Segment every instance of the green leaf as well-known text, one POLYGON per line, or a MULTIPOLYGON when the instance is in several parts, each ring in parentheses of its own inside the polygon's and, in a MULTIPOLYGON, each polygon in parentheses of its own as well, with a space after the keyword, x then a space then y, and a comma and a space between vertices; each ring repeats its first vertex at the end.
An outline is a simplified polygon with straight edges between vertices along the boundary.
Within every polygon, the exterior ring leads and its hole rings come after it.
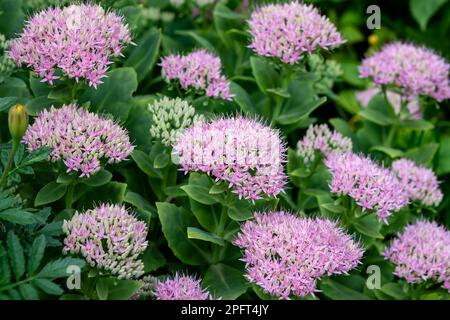
POLYGON ((124 121, 127 119, 132 103, 132 95, 136 90, 138 85, 136 72, 133 68, 127 67, 115 69, 107 73, 107 78, 104 79, 104 83, 100 85, 97 89, 91 87, 86 90, 80 99, 80 104, 90 101, 92 107, 93 105, 92 111, 99 113, 108 113, 113 115, 117 119, 124 121))
POLYGON ((370 151, 378 151, 383 153, 387 155, 392 159, 403 157, 404 155, 403 151, 401 151, 401 150, 383 146, 375 146, 371 148, 370 147, 370 151))
POLYGON ((51 153, 53 149, 45 146, 33 151, 29 154, 20 162, 20 166, 28 166, 41 161, 48 159, 49 154, 51 153))
POLYGON ((382 224, 377 218, 374 214, 370 214, 361 218, 358 218, 354 226, 359 232, 370 237, 378 239, 382 239, 384 238, 380 233, 380 229, 381 231, 382 224))
POLYGON ((142 256, 142 260, 144 264, 144 272, 147 273, 155 271, 162 267, 166 264, 166 260, 163 254, 160 252, 155 243, 151 242, 150 242, 148 247, 142 256))
POLYGON ((61 295, 64 291, 61 287, 60 285, 56 284, 51 281, 47 279, 42 278, 40 279, 34 279, 32 282, 33 285, 46 293, 50 295, 61 295))
POLYGON ((439 148, 438 157, 437 174, 439 175, 443 175, 449 173, 450 173, 450 136, 448 135, 443 135, 445 136, 441 136, 440 146, 439 148))
POLYGON ((25 271, 25 260, 24 251, 19 239, 12 230, 7 233, 7 248, 12 270, 15 276, 16 281, 19 281, 22 276, 24 275, 25 271))
POLYGON ((209 194, 209 188, 199 185, 194 185, 191 184, 183 186, 182 185, 181 189, 186 192, 187 195, 194 200, 200 203, 207 205, 211 205, 219 202, 219 200, 217 196, 209 194))
POLYGON ((323 292, 323 294, 329 298, 336 300, 371 300, 369 297, 355 290, 330 279, 323 279, 320 283, 320 288, 323 292))
POLYGON ((107 300, 127 300, 135 294, 143 286, 143 282, 132 280, 119 280, 115 278, 106 278, 101 280, 105 282, 104 285, 108 287, 108 291, 107 300))
POLYGON ((422 131, 426 131, 430 130, 434 128, 434 126, 432 123, 425 120, 420 119, 418 120, 403 120, 399 122, 399 125, 403 127, 415 130, 422 131))
POLYGON ((419 147, 408 150, 405 154, 405 157, 410 159, 414 161, 418 164, 421 164, 426 166, 430 166, 439 148, 439 144, 435 143, 428 143, 419 147))
POLYGON ((111 181, 101 186, 93 188, 88 191, 84 196, 82 200, 85 205, 96 205, 99 203, 112 203, 121 204, 124 200, 125 195, 127 187, 127 184, 113 181, 111 181))
POLYGON ((26 284, 21 284, 19 287, 19 291, 22 296, 25 300, 38 300, 39 298, 38 292, 36 290, 32 285, 25 283, 26 284))
POLYGON ((66 257, 67 258, 60 258, 56 260, 52 261, 48 263, 42 268, 38 274, 38 278, 47 278, 54 279, 68 276, 67 269, 70 266, 77 266, 81 268, 86 264, 82 259, 66 257))
POLYGON ((267 89, 281 87, 279 86, 280 80, 280 76, 276 71, 267 61, 263 59, 258 57, 253 56, 249 58, 252 69, 253 76, 255 77, 258 86, 262 92, 267 93, 267 89))
POLYGON ((222 238, 212 233, 193 227, 188 227, 187 230, 187 235, 189 239, 195 239, 210 242, 216 244, 220 246, 224 246, 225 242, 222 238))
POLYGON ((384 285, 383 285, 380 290, 385 294, 396 299, 397 300, 405 300, 407 297, 406 293, 405 293, 400 284, 396 283, 388 283, 384 285))
POLYGON ((98 296, 100 300, 107 300, 109 291, 109 283, 108 278, 101 278, 97 281, 96 286, 96 291, 98 296))
POLYGON ((39 222, 39 219, 29 212, 19 208, 11 208, 4 211, 0 211, 0 220, 2 220, 18 224, 23 225, 33 224, 39 222))
POLYGON ((253 217, 253 213, 252 209, 250 205, 247 201, 236 199, 235 199, 230 207, 229 207, 228 211, 228 215, 232 220, 240 222, 240 221, 244 221, 252 218, 253 217))
POLYGON ((82 179, 80 181, 85 184, 92 187, 96 187, 101 186, 106 184, 110 181, 112 177, 112 173, 105 169, 101 169, 100 171, 93 175, 88 178, 82 179))
POLYGON ((77 178, 77 174, 75 173, 71 173, 69 174, 65 172, 58 174, 58 176, 56 182, 59 184, 69 184, 76 180, 77 178))
POLYGON ((247 284, 245 279, 243 275, 244 272, 226 264, 220 263, 219 264, 211 265, 206 272, 204 277, 203 284, 215 297, 220 298, 224 300, 235 300, 247 291, 247 284))
POLYGON ((9 97, 1 97, 0 100, 0 113, 1 111, 10 110, 8 109, 18 103, 19 99, 19 97, 11 96, 9 97))
POLYGON ((151 177, 156 178, 162 178, 162 176, 160 172, 156 170, 155 169, 152 162, 150 158, 147 154, 142 151, 138 150, 134 150, 132 154, 131 155, 132 159, 136 162, 137 166, 146 174, 151 177))
POLYGON ((191 214, 184 209, 176 206, 176 205, 168 203, 157 202, 156 205, 163 232, 168 243, 169 248, 172 250, 176 257, 180 259, 183 263, 190 265, 198 265, 207 264, 210 258, 209 255, 209 249, 204 242, 194 242, 197 240, 192 240, 187 237, 187 227, 190 226, 195 225, 195 220, 191 214))
POLYGON ((213 20, 216 31, 222 41, 227 47, 231 47, 233 43, 233 39, 229 36, 228 31, 236 26, 241 24, 242 17, 222 3, 217 3, 214 8, 213 15, 213 20))
POLYGON ((277 120, 277 122, 283 125, 287 125, 295 123, 307 117, 316 109, 327 101, 327 97, 323 97, 316 100, 297 106, 296 111, 284 112, 282 113, 277 120))
POLYGON ((53 105, 58 106, 63 104, 57 100, 51 99, 47 97, 47 95, 44 96, 39 96, 28 101, 26 105, 27 112, 32 116, 36 116, 46 109, 51 107, 53 105))
POLYGON ((279 88, 270 88, 266 90, 267 92, 280 97, 285 98, 287 99, 291 97, 291 96, 288 90, 287 89, 279 88))
POLYGON ((409 5, 411 13, 414 18, 419 25, 422 31, 426 30, 427 25, 432 16, 448 1, 446 0, 410 0, 409 5))
POLYGON ((382 112, 373 109, 365 108, 367 109, 362 109, 359 113, 360 116, 365 119, 377 124, 381 126, 387 126, 392 124, 392 120, 382 112))
POLYGON ((47 242, 46 241, 45 235, 40 235, 34 239, 33 243, 30 250, 28 254, 28 270, 27 268, 28 275, 32 275, 38 268, 43 258, 47 242))
POLYGON ((164 153, 161 153, 156 156, 156 157, 153 164, 154 168, 159 169, 164 168, 168 165, 170 161, 170 157, 168 154, 164 153))
POLYGON ((191 38, 197 43, 199 47, 202 47, 206 49, 211 53, 215 53, 216 51, 214 47, 211 43, 211 42, 206 39, 198 34, 196 31, 192 30, 178 30, 177 29, 176 34, 187 36, 191 38))
POLYGON ((215 183, 209 190, 209 194, 215 195, 216 194, 220 194, 228 190, 228 187, 226 182, 217 182, 219 183, 215 183))
POLYGON ((128 190, 127 191, 124 198, 124 202, 128 203, 136 207, 141 212, 146 215, 146 221, 149 221, 153 215, 154 211, 155 213, 155 208, 144 198, 139 194, 128 190))
POLYGON ((152 28, 142 35, 143 36, 136 41, 137 45, 131 51, 127 59, 124 64, 125 67, 133 67, 136 72, 138 82, 144 79, 147 74, 151 71, 158 57, 161 41, 161 30, 154 28, 152 28))
POLYGON ((230 84, 232 94, 234 94, 234 100, 239 106, 242 112, 244 112, 248 114, 257 114, 258 112, 253 103, 249 95, 246 90, 241 87, 241 86, 234 82, 231 82, 231 86, 230 84))
POLYGON ((65 194, 67 190, 67 185, 63 184, 59 184, 55 182, 50 182, 42 188, 39 191, 36 196, 34 204, 35 207, 43 205, 54 202, 62 198, 65 194))

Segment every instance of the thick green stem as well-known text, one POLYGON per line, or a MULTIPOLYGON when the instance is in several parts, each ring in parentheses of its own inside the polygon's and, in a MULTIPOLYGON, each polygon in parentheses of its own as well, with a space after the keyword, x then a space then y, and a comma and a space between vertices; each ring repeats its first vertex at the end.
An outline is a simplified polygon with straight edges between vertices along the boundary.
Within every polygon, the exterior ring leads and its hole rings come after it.
MULTIPOLYGON (((283 68, 281 72, 282 83, 281 84, 281 89, 286 90, 287 90, 291 79, 292 73, 290 69, 288 68, 283 68)), ((282 107, 285 100, 285 98, 281 96, 277 96, 276 99, 276 104, 274 110, 272 114, 272 122, 274 122, 278 119, 281 112, 282 107)))
POLYGON ((392 147, 394 140, 395 142, 395 138, 398 128, 398 126, 394 124, 390 127, 389 132, 387 138, 385 142, 385 145, 388 147, 392 147))
POLYGON ((21 141, 13 140, 12 144, 12 148, 9 155, 7 163, 5 167, 2 175, 0 179, 0 192, 3 188, 3 186, 6 182, 8 175, 13 163, 14 159, 14 157, 17 151, 21 141))

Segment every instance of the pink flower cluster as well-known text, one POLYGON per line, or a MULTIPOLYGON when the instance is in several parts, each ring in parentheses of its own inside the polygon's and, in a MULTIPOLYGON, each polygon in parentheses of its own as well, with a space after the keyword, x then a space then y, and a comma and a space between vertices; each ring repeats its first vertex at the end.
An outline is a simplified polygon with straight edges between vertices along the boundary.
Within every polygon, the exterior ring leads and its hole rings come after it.
POLYGON ((116 163, 126 159, 133 150, 134 147, 130 143, 127 131, 116 124, 112 120, 104 119, 97 115, 71 104, 62 106, 59 110, 52 106, 49 110, 44 110, 36 119, 33 125, 29 126, 24 136, 23 140, 30 152, 44 146, 51 147, 53 150, 50 155, 50 160, 55 162, 62 159, 67 168, 67 172, 76 171, 81 171, 80 177, 86 176, 88 177, 101 169, 101 161, 103 159, 109 163, 116 163))
POLYGON ((184 275, 179 275, 178 273, 173 277, 169 278, 164 281, 156 281, 155 288, 153 294, 157 300, 213 300, 212 296, 211 296, 207 290, 202 289, 200 280, 192 276, 184 275))
POLYGON ((265 57, 273 57, 278 58, 283 62, 287 64, 294 64, 299 62, 303 57, 305 53, 311 54, 312 52, 321 48, 326 50, 333 49, 346 42, 327 17, 321 15, 318 9, 311 5, 302 4, 296 1, 291 2, 283 4, 270 4, 259 8, 253 12, 248 22, 252 39, 250 47, 258 54, 265 57))
POLYGON ((450 83, 448 78, 450 66, 443 58, 430 49, 406 43, 395 42, 386 45, 378 52, 363 60, 360 70, 361 77, 366 78, 371 78, 376 85, 392 85, 396 86, 402 90, 402 95, 408 97, 412 100, 422 95, 432 97, 440 101, 450 98, 450 83))
POLYGON ((268 213, 256 213, 253 220, 246 221, 241 227, 241 232, 234 241, 235 245, 243 249, 247 272, 246 277, 252 282, 263 288, 265 292, 283 299, 289 299, 291 295, 304 296, 316 292, 316 281, 325 275, 341 274, 349 271, 359 264, 363 254, 362 248, 332 220, 302 218, 286 212, 270 212, 268 213))
MULTIPOLYGON (((387 90, 386 95, 388 101, 391 106, 396 114, 400 116, 401 119, 422 119, 422 114, 420 108, 419 100, 416 98, 407 101, 408 97, 403 97, 399 94, 391 90, 387 90), (406 110, 402 110, 402 103, 406 104, 406 110)), ((364 107, 368 107, 369 104, 373 97, 380 93, 381 89, 373 87, 364 90, 356 93, 356 97, 359 103, 364 107)))
POLYGON ((64 241, 63 253, 81 254, 91 266, 104 270, 116 276, 120 279, 125 278, 127 279, 140 277, 143 273, 144 263, 139 259, 139 255, 143 253, 147 247, 147 228, 145 223, 137 220, 135 217, 128 213, 124 207, 116 205, 100 205, 102 206, 87 211, 83 213, 75 213, 71 220, 65 220, 63 224, 63 231, 67 235, 64 241))
POLYGON ((392 162, 392 170, 398 178, 404 189, 407 193, 409 198, 414 201, 418 201, 427 206, 438 206, 443 198, 443 194, 439 187, 439 183, 436 176, 432 170, 421 166, 416 165, 413 161, 406 159, 400 159, 392 162))
POLYGON ((132 42, 129 30, 122 17, 112 12, 108 12, 98 5, 80 4, 61 8, 57 7, 51 7, 44 11, 38 13, 28 20, 25 29, 19 38, 12 41, 10 51, 10 56, 18 65, 23 64, 32 68, 37 76, 43 78, 42 82, 48 82, 52 84, 54 80, 59 78, 55 73, 58 67, 68 78, 74 78, 77 82, 81 78, 88 79, 89 85, 94 87, 102 83, 101 79, 105 76, 108 66, 112 63, 110 59, 121 55, 121 51, 124 45, 132 42))
POLYGON ((421 219, 413 224, 407 226, 404 231, 397 236, 392 242, 389 248, 385 249, 384 257, 396 265, 394 274, 404 279, 409 283, 421 283, 429 280, 443 283, 442 287, 446 289, 450 292, 450 232, 444 227, 439 225, 435 222, 429 222, 421 219))
POLYGON ((315 161, 318 152, 325 156, 333 152, 346 153, 352 151, 352 142, 350 138, 342 136, 342 134, 336 131, 331 131, 325 123, 321 125, 313 125, 309 126, 305 136, 302 140, 298 141, 297 148, 297 153, 303 160, 305 164, 315 161))
POLYGON ((218 180, 226 180, 229 184, 230 188, 234 186, 233 192, 244 198, 254 200, 261 199, 262 195, 275 196, 282 191, 287 178, 283 170, 286 149, 280 138, 279 132, 255 120, 238 116, 234 118, 220 118, 208 123, 196 123, 179 135, 174 146, 174 155, 179 156, 179 162, 185 172, 192 171, 204 172, 213 176, 218 180))
POLYGON ((199 49, 187 55, 168 55, 161 60, 162 74, 167 82, 174 81, 178 81, 182 89, 187 90, 192 89, 204 92, 209 97, 221 98, 227 100, 232 100, 233 96, 230 91, 230 83, 222 73, 222 67, 220 58, 210 53, 203 49, 199 49))
POLYGON ((346 153, 342 154, 336 153, 332 153, 325 159, 325 163, 332 175, 332 179, 330 185, 331 192, 341 195, 350 196, 364 210, 372 210, 376 212, 379 219, 387 223, 387 219, 392 213, 400 209, 408 203, 408 197, 402 185, 391 171, 377 164, 369 158, 351 153, 346 153))

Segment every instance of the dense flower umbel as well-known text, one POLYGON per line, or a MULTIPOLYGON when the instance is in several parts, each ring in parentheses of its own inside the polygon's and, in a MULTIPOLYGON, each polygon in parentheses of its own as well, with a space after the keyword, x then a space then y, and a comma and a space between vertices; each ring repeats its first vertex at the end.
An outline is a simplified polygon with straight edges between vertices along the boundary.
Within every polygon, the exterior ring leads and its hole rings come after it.
POLYGON ((392 170, 398 178, 406 191, 410 200, 420 202, 425 205, 430 206, 435 206, 439 205, 443 198, 443 195, 439 187, 439 183, 436 176, 432 170, 421 166, 416 165, 413 161, 406 159, 400 159, 392 162, 392 170))
POLYGON ((43 146, 54 148, 50 156, 50 160, 55 162, 61 160, 63 161, 67 168, 67 172, 81 172, 81 177, 88 176, 97 172, 101 169, 101 160, 105 160, 108 163, 116 163, 126 159, 133 149, 129 139, 127 131, 116 124, 111 120, 102 118, 81 108, 77 108, 76 104, 70 104, 57 109, 52 106, 50 110, 44 110, 36 119, 33 125, 29 126, 23 139, 24 142, 30 151, 35 150, 43 146))
POLYGON ((270 212, 268 213, 256 213, 254 219, 246 222, 241 227, 241 232, 234 241, 234 244, 243 249, 247 272, 246 277, 252 282, 260 286, 269 294, 288 300, 292 295, 303 296, 316 292, 316 281, 324 275, 328 275, 345 273, 354 268, 359 264, 363 254, 361 247, 333 221, 322 219, 301 218, 292 214, 284 212, 270 212))
POLYGON ((387 217, 408 203, 408 197, 402 185, 391 171, 377 164, 367 157, 361 156, 351 153, 332 153, 325 159, 325 163, 332 175, 332 179, 330 185, 331 192, 341 195, 347 195, 354 199, 363 211, 367 210, 374 210, 380 219, 387 223, 387 217))
POLYGON ((62 8, 50 8, 35 15, 28 20, 25 29, 19 38, 12 41, 10 52, 11 58, 18 64, 24 64, 34 70, 35 74, 43 79, 42 81, 52 84, 53 80, 59 78, 55 74, 57 67, 67 76, 76 80, 83 78, 89 80, 89 85, 95 87, 100 83, 111 63, 111 58, 119 56, 124 45, 131 43, 131 37, 128 28, 124 23, 124 19, 112 12, 107 12, 99 6, 80 4, 62 8))
POLYGON ((153 122, 150 128, 150 135, 155 139, 161 140, 162 143, 167 146, 172 146, 180 132, 184 129, 189 127, 194 123, 204 122, 204 116, 195 114, 195 109, 185 101, 181 100, 180 98, 170 99, 164 96, 163 98, 149 105, 149 110, 151 113, 153 118, 153 122))
MULTIPOLYGON (((421 119, 422 117, 420 106, 419 102, 417 98, 407 101, 408 97, 403 97, 399 94, 391 90, 386 90, 386 98, 396 114, 400 115, 400 119, 421 119), (402 110, 402 103, 406 104, 406 110, 402 110)), ((382 92, 380 88, 372 87, 365 90, 356 93, 356 97, 359 103, 364 107, 368 107, 369 103, 376 95, 382 92)))
POLYGON ((285 147, 280 138, 279 132, 255 120, 238 116, 234 118, 223 118, 214 120, 209 123, 199 123, 184 131, 178 138, 174 146, 174 154, 179 156, 179 162, 185 172, 191 171, 198 171, 205 172, 213 176, 218 180, 224 180, 228 182, 230 187, 235 186, 233 192, 244 198, 254 200, 260 199, 263 195, 275 196, 283 190, 286 179, 283 169, 283 164, 285 160, 285 147))
POLYGON ((120 278, 139 278, 143 273, 144 263, 139 259, 139 255, 143 253, 147 247, 147 228, 144 222, 138 220, 132 215, 128 213, 124 207, 117 205, 101 205, 101 206, 83 213, 75 213, 71 220, 65 220, 63 224, 63 231, 67 235, 64 241, 63 253, 81 254, 92 267, 96 267, 120 278))
POLYGON ((160 281, 156 282, 155 287, 153 294, 157 300, 213 300, 212 296, 209 293, 206 289, 202 289, 201 284, 201 280, 196 278, 192 276, 184 275, 179 275, 178 273, 173 277, 169 278, 164 281, 160 281))
POLYGON ((321 125, 310 125, 302 140, 298 141, 297 148, 297 153, 303 160, 305 164, 312 162, 316 159, 317 152, 319 152, 326 156, 332 152, 346 153, 352 151, 352 143, 350 138, 342 136, 339 132, 330 130, 326 123, 321 125))
POLYGON ((283 62, 287 64, 294 64, 299 62, 303 57, 305 53, 310 53, 321 48, 327 50, 335 48, 345 42, 341 35, 327 17, 321 15, 318 9, 311 5, 307 5, 292 1, 294 2, 282 4, 271 4, 255 10, 252 14, 248 22, 252 39, 250 47, 258 54, 262 56, 279 58, 283 62))
POLYGON ((384 257, 396 265, 394 274, 410 283, 418 283, 430 280, 443 283, 442 286, 450 292, 450 232, 435 222, 431 222, 420 220, 408 226, 399 234, 397 238, 393 240, 390 247, 385 250, 384 257))
POLYGON ((366 78, 371 78, 376 85, 394 85, 402 90, 402 95, 414 98, 420 95, 434 97, 437 101, 441 101, 450 98, 450 83, 448 77, 450 66, 444 59, 434 52, 427 48, 405 43, 395 42, 384 46, 380 51, 363 60, 360 70, 361 77, 366 78))
POLYGON ((221 98, 227 100, 232 100, 233 96, 230 91, 230 83, 222 73, 221 70, 222 67, 220 58, 210 53, 203 49, 199 49, 187 55, 169 55, 163 58, 161 62, 163 76, 167 82, 174 81, 178 81, 182 89, 186 90, 191 89, 202 91, 209 97, 221 98))

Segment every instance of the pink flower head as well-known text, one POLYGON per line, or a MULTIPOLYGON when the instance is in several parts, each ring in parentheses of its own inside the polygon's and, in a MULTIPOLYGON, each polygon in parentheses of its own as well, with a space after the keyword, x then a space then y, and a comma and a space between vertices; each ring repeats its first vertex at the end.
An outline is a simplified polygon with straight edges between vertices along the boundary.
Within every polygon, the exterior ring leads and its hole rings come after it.
POLYGON ((428 48, 400 42, 395 42, 386 45, 378 52, 363 60, 360 69, 360 76, 364 78, 371 78, 376 85, 392 85, 398 87, 402 92, 402 96, 410 97, 409 100, 414 99, 418 96, 428 96, 432 97, 438 101, 442 101, 450 97, 450 83, 448 77, 450 66, 443 58, 428 48))
POLYGON ((222 67, 220 58, 210 53, 203 49, 201 49, 184 56, 180 55, 169 55, 163 58, 161 62, 163 76, 167 82, 178 81, 183 90, 192 89, 203 92, 210 97, 221 98, 227 100, 232 100, 233 96, 230 91, 230 84, 221 71, 222 67))
POLYGON ((83 213, 76 212, 71 220, 65 220, 63 224, 63 230, 66 235, 63 252, 74 254, 81 254, 91 266, 104 270, 121 279, 124 278, 128 279, 140 277, 143 273, 144 263, 139 259, 139 255, 143 253, 147 247, 147 228, 145 223, 137 220, 134 216, 128 213, 124 207, 117 205, 104 205, 87 211, 83 213))
POLYGON ((196 123, 178 136, 174 146, 174 154, 179 157, 179 162, 185 172, 192 171, 204 172, 213 176, 218 180, 224 180, 228 182, 230 187, 234 187, 233 192, 244 198, 254 200, 260 199, 263 195, 275 196, 283 190, 286 179, 283 169, 283 164, 285 160, 285 147, 280 138, 279 132, 255 120, 238 116, 234 118, 220 118, 208 123, 196 123))
POLYGON ((421 166, 416 165, 413 161, 406 159, 400 159, 392 162, 392 171, 397 176, 408 196, 412 201, 417 201, 429 206, 438 206, 444 197, 439 187, 439 183, 436 176, 432 170, 421 166))
POLYGON ((342 136, 339 132, 330 130, 326 123, 321 125, 313 125, 309 126, 305 136, 302 140, 298 141, 297 148, 297 153, 303 160, 305 164, 312 162, 315 160, 317 152, 319 152, 325 156, 326 156, 332 152, 346 153, 352 151, 352 142, 350 138, 342 136))
POLYGON ((349 196, 354 199, 359 206, 364 210, 371 210, 375 211, 380 219, 387 223, 387 217, 404 206, 408 203, 408 197, 402 185, 391 171, 377 164, 369 158, 351 153, 332 153, 325 159, 325 163, 332 175, 332 180, 330 184, 331 192, 341 195, 349 196))
POLYGON ((101 160, 105 160, 108 163, 116 163, 125 160, 132 151, 134 147, 130 143, 127 131, 115 123, 111 120, 104 119, 97 115, 71 104, 62 106, 59 110, 52 106, 49 110, 42 111, 35 120, 34 124, 28 127, 23 139, 30 152, 44 146, 54 148, 50 156, 50 160, 54 162, 62 160, 67 168, 67 172, 75 171, 81 173, 80 177, 86 176, 88 177, 101 169, 101 160))
POLYGON ((283 299, 289 299, 291 295, 304 296, 316 292, 316 281, 325 275, 341 274, 349 271, 359 264, 363 254, 362 248, 334 222, 329 220, 316 218, 302 218, 286 212, 270 212, 266 213, 256 213, 253 220, 246 221, 241 227, 241 232, 234 241, 235 245, 243 249, 246 266, 248 280, 263 288, 265 292, 283 299))
POLYGON ((112 12, 106 11, 99 5, 79 4, 61 8, 57 7, 51 7, 34 15, 27 21, 25 29, 19 38, 12 41, 9 55, 18 65, 23 64, 33 69, 36 76, 43 78, 43 82, 53 83, 53 80, 59 77, 55 75, 56 69, 60 69, 68 78, 74 78, 77 82, 82 78, 88 79, 90 86, 97 87, 111 63, 111 58, 120 56, 124 45, 131 43, 131 36, 123 17, 119 16, 112 12))
POLYGON ((153 294, 157 300, 213 300, 212 296, 209 293, 206 289, 202 289, 200 279, 191 276, 185 275, 179 275, 177 272, 174 277, 169 278, 164 281, 157 281, 155 287, 153 294))
POLYGON ((345 42, 341 35, 327 17, 321 15, 318 9, 311 5, 302 4, 296 1, 289 2, 291 3, 277 4, 270 4, 259 8, 253 12, 248 22, 252 39, 250 47, 258 54, 265 57, 273 57, 278 58, 283 62, 287 64, 296 64, 302 59, 305 53, 309 54, 321 48, 327 50, 334 49, 345 42))
POLYGON ((450 291, 450 232, 444 227, 439 225, 435 222, 429 222, 424 220, 420 220, 412 224, 407 226, 402 233, 398 234, 397 238, 393 240, 390 247, 385 250, 384 257, 396 265, 394 274, 404 279, 409 283, 421 283, 429 280, 438 282, 442 282, 442 287, 450 291))

